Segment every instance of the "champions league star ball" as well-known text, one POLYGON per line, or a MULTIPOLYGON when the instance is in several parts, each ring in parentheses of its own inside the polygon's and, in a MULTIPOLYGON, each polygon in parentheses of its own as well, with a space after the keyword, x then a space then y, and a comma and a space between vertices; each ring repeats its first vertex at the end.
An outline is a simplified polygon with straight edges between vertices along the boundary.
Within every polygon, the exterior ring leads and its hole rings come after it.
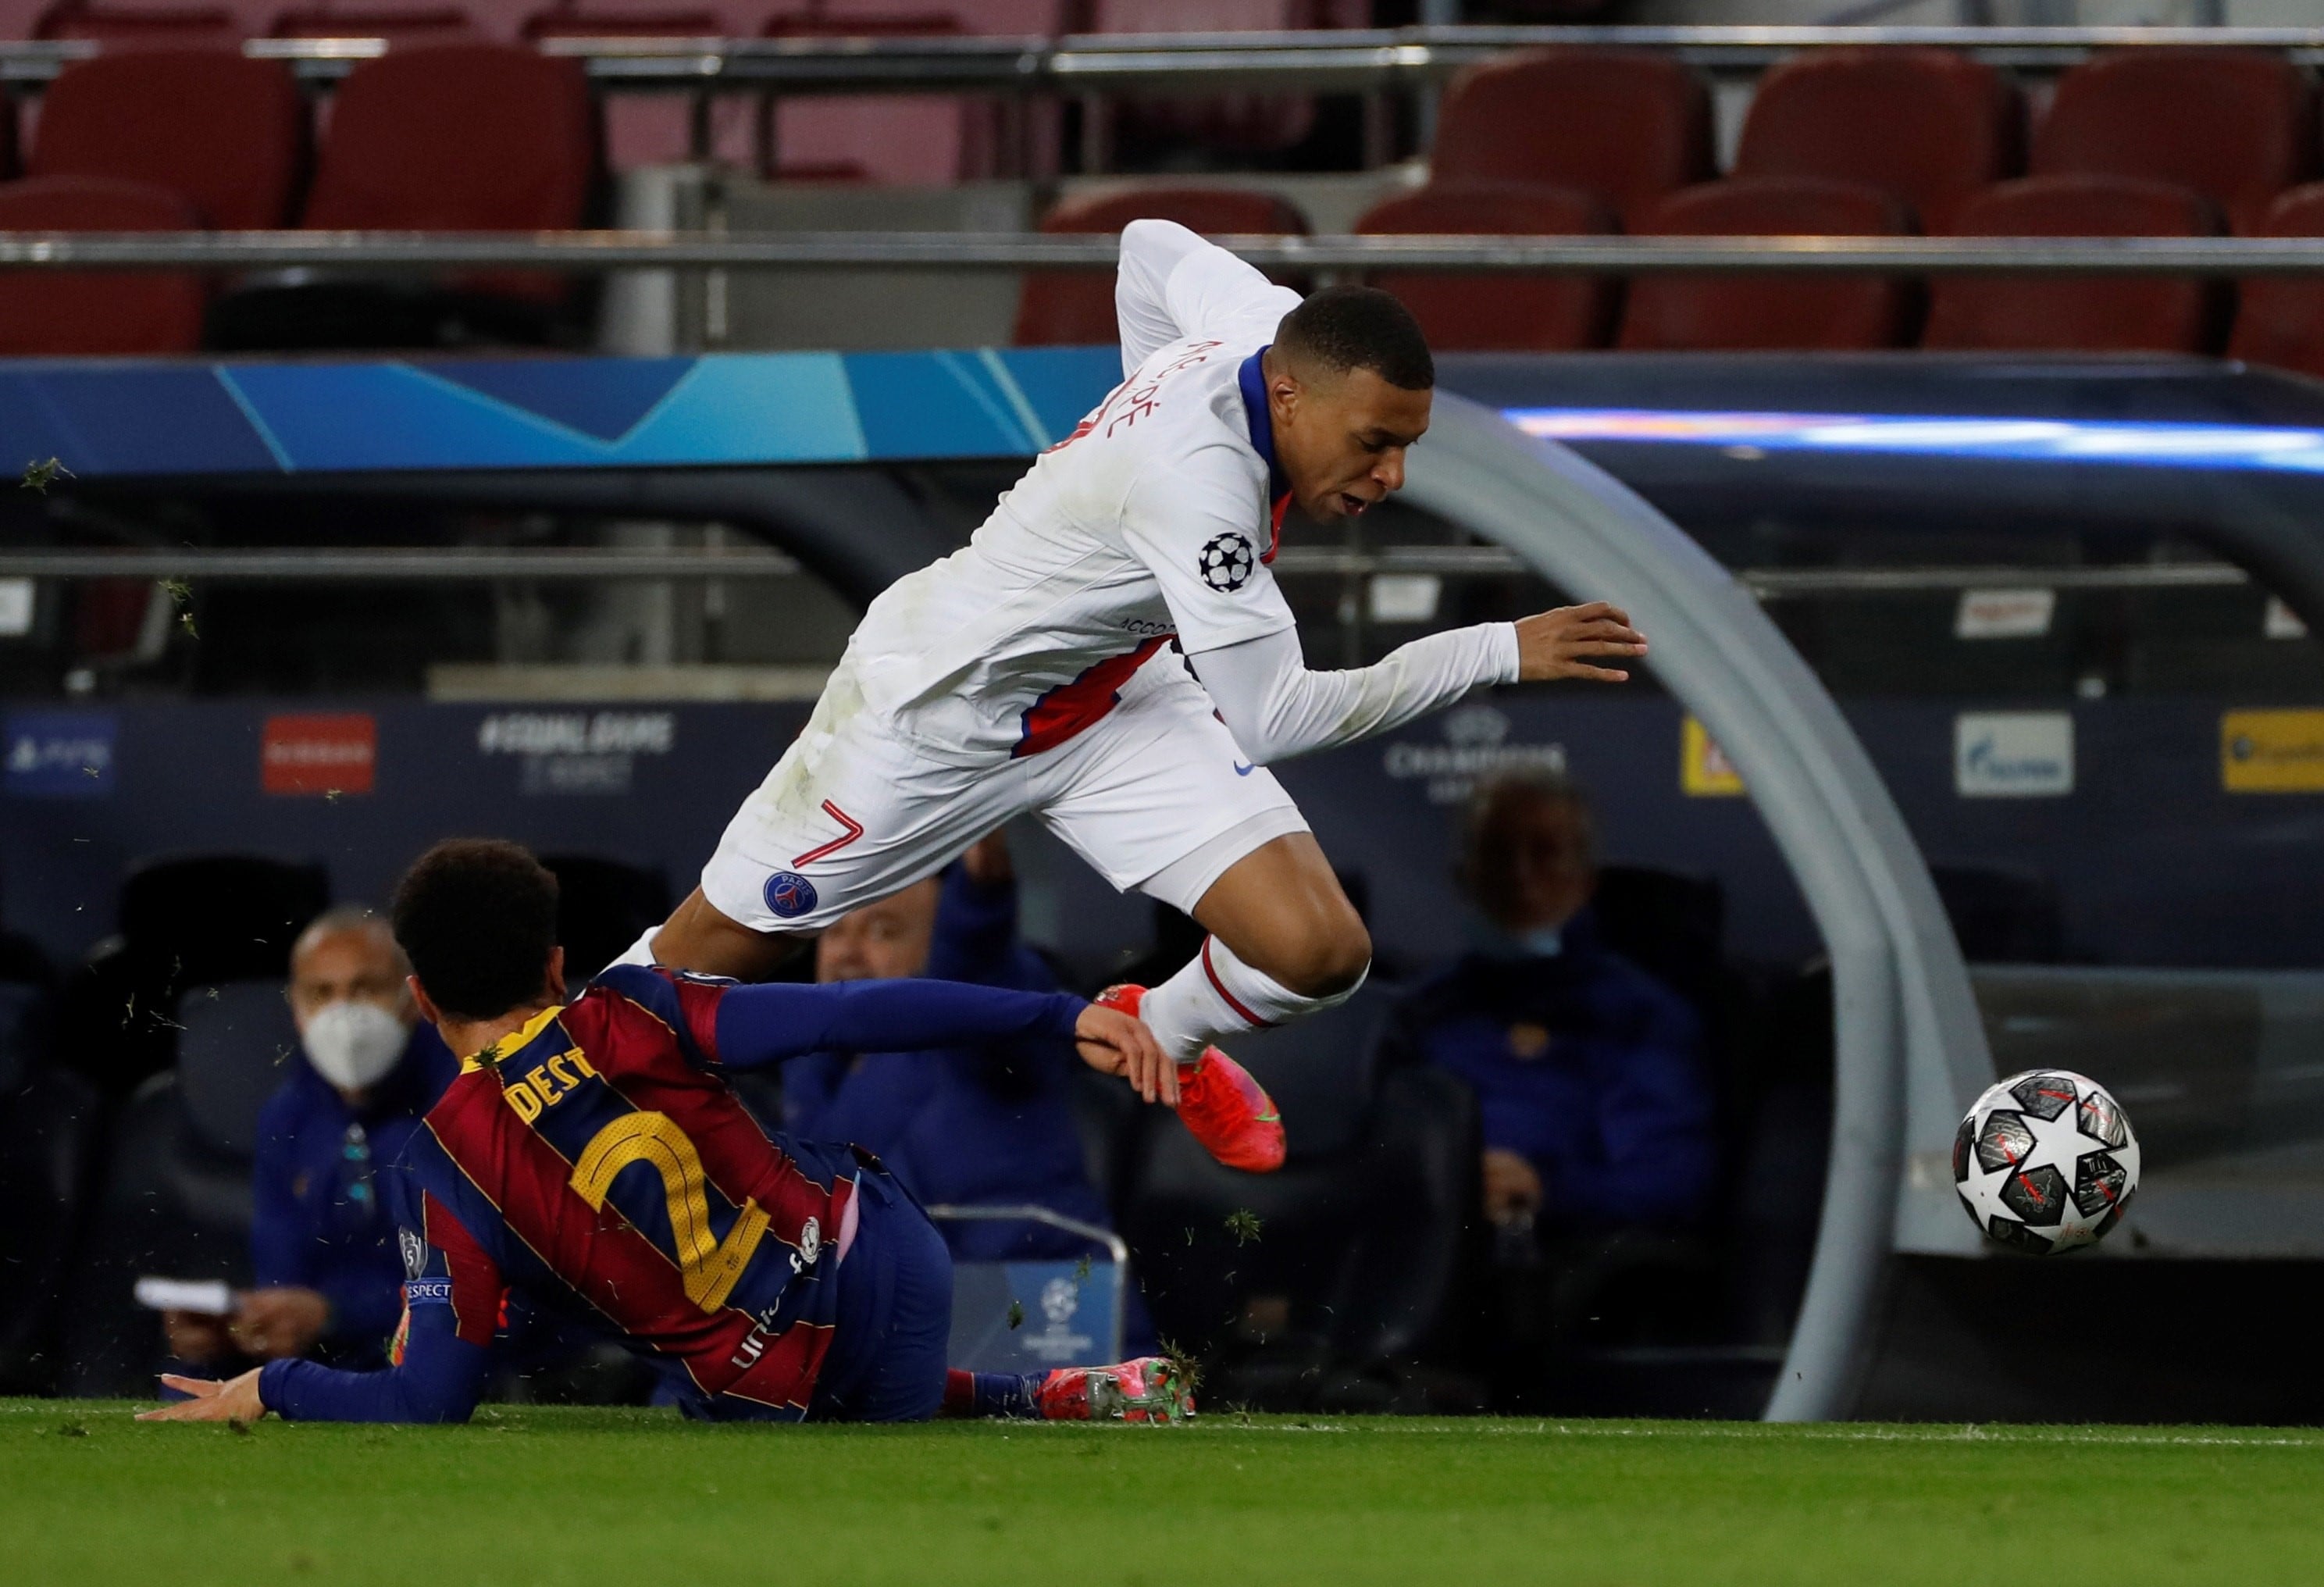
POLYGON ((1969 1218, 1987 1238, 2015 1249, 2045 1255, 2098 1242, 2118 1223, 2137 1187, 2141 1149, 2119 1105, 2105 1089, 2082 1075, 2058 1070, 2039 1070, 2004 1079, 1983 1093, 1959 1128, 1952 1155, 1956 1187, 1969 1218))

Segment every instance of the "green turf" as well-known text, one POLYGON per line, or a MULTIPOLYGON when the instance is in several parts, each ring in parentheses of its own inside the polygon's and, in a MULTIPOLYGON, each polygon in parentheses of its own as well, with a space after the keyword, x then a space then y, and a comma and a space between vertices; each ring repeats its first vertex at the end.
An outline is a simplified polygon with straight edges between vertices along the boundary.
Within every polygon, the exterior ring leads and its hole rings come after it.
POLYGON ((1211 1416, 1181 1429, 962 1424, 906 1428, 696 1426, 660 1413, 488 1407, 462 1428, 139 1426, 120 1406, 0 1400, 0 1582, 167 1587, 283 1580, 435 1587, 519 1582, 953 1583, 1443 1582, 1717 1583, 2302 1582, 2324 1581, 2324 1431, 1904 1427, 1211 1416))

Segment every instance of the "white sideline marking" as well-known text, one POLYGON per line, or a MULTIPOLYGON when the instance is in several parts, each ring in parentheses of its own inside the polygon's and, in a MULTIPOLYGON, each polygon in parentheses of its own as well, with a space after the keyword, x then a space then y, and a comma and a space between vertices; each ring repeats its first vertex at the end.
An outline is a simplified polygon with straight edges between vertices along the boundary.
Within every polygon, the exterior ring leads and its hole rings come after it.
POLYGON ((1376 1432, 1446 1435, 1561 1436, 1582 1438, 1645 1438, 1918 1443, 1990 1443, 2043 1444, 2268 1447, 2324 1449, 2324 1436, 2155 1434, 2107 1428, 2054 1428, 1943 1425, 1922 1428, 1704 1425, 1661 1427, 1597 1426, 1539 1422, 1529 1425, 1381 1422, 1357 1428, 1346 1425, 1233 1422, 1214 1415, 1202 1424, 1241 1432, 1304 1433, 1376 1432))

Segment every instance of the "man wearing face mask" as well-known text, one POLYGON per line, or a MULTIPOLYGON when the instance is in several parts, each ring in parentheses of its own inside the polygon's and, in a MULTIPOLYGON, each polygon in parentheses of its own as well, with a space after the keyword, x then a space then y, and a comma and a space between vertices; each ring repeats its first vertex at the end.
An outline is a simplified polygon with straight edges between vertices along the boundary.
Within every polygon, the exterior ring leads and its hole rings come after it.
POLYGON ((1477 913, 1473 949, 1416 988, 1398 1009, 1388 1034, 1389 1057, 1433 1063, 1462 1077, 1476 1091, 1481 1119, 1483 1207, 1504 1249, 1532 1246, 1533 1229, 1585 1239, 1636 1228, 1683 1228, 1702 1216, 1713 1183, 1711 1098, 1698 1016, 1682 997, 1600 942, 1589 906, 1597 881, 1594 823, 1582 788, 1561 775, 1523 771, 1483 784, 1464 819, 1460 878, 1477 913))
POLYGON ((351 1369, 383 1365, 383 1345, 401 1315, 402 1269, 392 1221, 381 1204, 374 1170, 397 1159, 410 1132, 452 1077, 456 1066, 431 1028, 420 1024, 404 982, 410 970, 385 922, 363 908, 342 906, 318 917, 294 945, 287 994, 305 1057, 262 1111, 253 1180, 253 1289, 237 1296, 235 1313, 222 1318, 169 1312, 163 1316, 173 1354, 189 1362, 216 1364, 239 1357, 257 1361, 310 1355, 351 1369))

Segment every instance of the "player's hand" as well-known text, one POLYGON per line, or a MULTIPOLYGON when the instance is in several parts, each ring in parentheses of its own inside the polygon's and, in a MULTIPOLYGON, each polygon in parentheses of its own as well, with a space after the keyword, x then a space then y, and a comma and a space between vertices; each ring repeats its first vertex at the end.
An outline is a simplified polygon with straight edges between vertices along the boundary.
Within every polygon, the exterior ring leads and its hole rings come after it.
POLYGON ((312 1289, 295 1286, 258 1289, 246 1294, 230 1328, 235 1342, 248 1354, 270 1360, 301 1355, 321 1336, 328 1323, 329 1306, 326 1296, 312 1289))
POLYGON ((1164 1053, 1146 1024, 1134 1017, 1093 1003, 1084 1008, 1076 1022, 1075 1043, 1083 1060, 1098 1072, 1127 1077, 1144 1101, 1176 1106, 1178 1101, 1176 1065, 1164 1053))
POLYGON ((1643 656, 1648 648, 1644 635, 1631 626, 1627 613, 1609 603, 1602 601, 1548 611, 1518 621, 1515 625, 1520 650, 1520 681, 1582 678, 1610 682, 1627 681, 1629 673, 1624 669, 1595 666, 1580 659, 1587 657, 1623 658, 1643 656))
POLYGON ((222 1422, 254 1423, 267 1414, 259 1392, 259 1370, 254 1369, 224 1381, 192 1378, 176 1374, 162 1374, 161 1383, 191 1398, 139 1414, 136 1419, 153 1421, 222 1422))

